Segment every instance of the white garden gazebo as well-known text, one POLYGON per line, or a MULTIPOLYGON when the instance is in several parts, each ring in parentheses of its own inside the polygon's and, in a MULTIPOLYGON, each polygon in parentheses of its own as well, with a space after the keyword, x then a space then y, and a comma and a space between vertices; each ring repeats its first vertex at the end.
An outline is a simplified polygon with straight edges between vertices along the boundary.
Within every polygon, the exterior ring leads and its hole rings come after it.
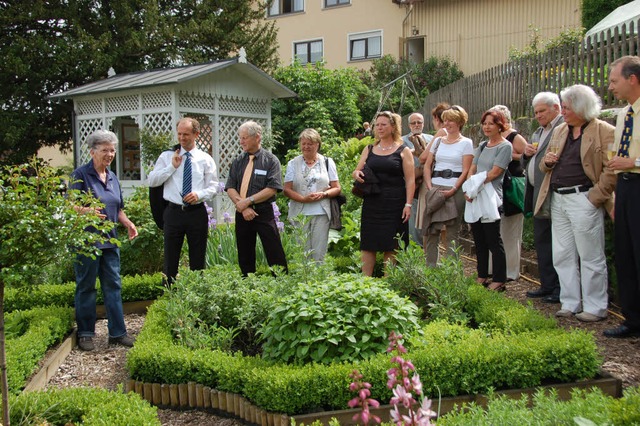
MULTIPOLYGON (((240 124, 249 119, 257 121, 266 129, 271 128, 271 100, 278 98, 292 97, 296 94, 247 61, 242 50, 238 58, 216 62, 116 75, 50 96, 53 99, 72 99, 74 104, 73 129, 74 163, 78 166, 89 161, 89 154, 86 143, 87 136, 97 129, 108 129, 118 134, 120 145, 112 169, 119 177, 125 194, 130 193, 135 186, 144 184, 147 176, 140 160, 140 146, 139 130, 144 129, 152 134, 175 133, 175 124, 181 118, 187 116, 197 118, 203 126, 197 144, 199 148, 210 153, 217 164, 220 181, 226 181, 231 162, 241 151, 237 136, 237 130, 240 124)), ((218 215, 225 206, 221 205, 220 200, 226 201, 226 197, 216 197, 216 211, 218 215)))

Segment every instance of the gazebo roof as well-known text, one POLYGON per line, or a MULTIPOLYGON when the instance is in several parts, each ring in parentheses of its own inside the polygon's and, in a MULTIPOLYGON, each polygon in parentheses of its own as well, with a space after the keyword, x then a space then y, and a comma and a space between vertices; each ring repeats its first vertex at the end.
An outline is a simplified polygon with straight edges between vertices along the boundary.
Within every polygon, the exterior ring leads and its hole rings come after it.
POLYGON ((97 81, 50 96, 51 99, 66 99, 78 96, 145 88, 150 87, 183 83, 230 67, 234 72, 238 72, 255 81, 272 93, 274 98, 284 98, 293 97, 297 94, 255 66, 247 62, 241 55, 239 58, 172 68, 167 68, 121 74, 97 81))

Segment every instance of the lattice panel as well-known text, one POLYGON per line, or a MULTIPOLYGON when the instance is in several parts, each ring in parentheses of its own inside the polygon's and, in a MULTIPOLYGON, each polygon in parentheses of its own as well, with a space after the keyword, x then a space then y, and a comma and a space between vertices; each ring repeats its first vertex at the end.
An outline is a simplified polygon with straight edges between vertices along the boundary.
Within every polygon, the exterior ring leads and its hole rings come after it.
POLYGON ((198 120, 201 126, 200 133, 199 137, 196 140, 196 146, 201 150, 208 153, 213 156, 212 152, 213 142, 213 126, 208 116, 201 114, 186 113, 183 117, 190 117, 198 120))
POLYGON ((227 116, 220 116, 219 125, 218 158, 216 159, 218 168, 218 173, 221 179, 222 180, 226 181, 232 161, 242 152, 239 142, 238 135, 238 129, 241 124, 246 121, 246 118, 227 116))
POLYGON ((93 99, 89 100, 81 100, 75 101, 76 111, 79 116, 83 115, 98 114, 102 114, 102 101, 99 99, 93 99))
POLYGON ((238 112, 259 115, 266 115, 268 111, 268 101, 264 100, 253 100, 249 101, 236 98, 231 98, 225 97, 219 99, 219 108, 221 111, 232 112, 238 112))
POLYGON ((142 105, 143 109, 166 108, 171 106, 171 92, 154 92, 152 93, 146 93, 142 95, 142 105))
POLYGON ((88 136, 96 130, 103 128, 102 121, 101 119, 92 119, 88 120, 78 120, 77 124, 78 126, 78 157, 79 160, 78 165, 82 165, 87 163, 90 159, 89 151, 88 147, 86 143, 88 136))
POLYGON ((173 132, 173 122, 171 113, 158 113, 154 114, 146 114, 144 117, 144 128, 153 134, 169 133, 173 132))
POLYGON ((131 111, 138 110, 139 102, 138 95, 128 95, 126 96, 113 97, 111 98, 106 98, 106 112, 109 113, 127 111, 131 111))
POLYGON ((208 95, 192 94, 181 92, 179 94, 179 107, 183 109, 210 110, 214 110, 214 98, 208 95))

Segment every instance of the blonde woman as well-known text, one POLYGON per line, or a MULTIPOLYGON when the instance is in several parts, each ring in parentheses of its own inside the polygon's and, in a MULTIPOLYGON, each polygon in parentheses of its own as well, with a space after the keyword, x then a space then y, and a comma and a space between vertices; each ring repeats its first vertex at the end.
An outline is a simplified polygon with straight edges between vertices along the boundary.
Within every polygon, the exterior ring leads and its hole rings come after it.
POLYGON ((401 116, 387 111, 377 113, 374 126, 375 143, 364 148, 353 177, 357 182, 364 182, 364 174, 362 170, 366 166, 373 171, 379 181, 380 193, 364 196, 361 220, 361 242, 362 273, 370 277, 373 273, 377 252, 383 252, 385 262, 395 262, 394 252, 398 247, 398 235, 407 245, 409 240, 408 226, 415 189, 414 162, 411 150, 402 144, 401 133, 401 116))
POLYGON ((305 226, 305 233, 307 237, 306 250, 311 252, 311 257, 317 262, 321 262, 326 255, 328 243, 329 223, 331 216, 331 212, 329 199, 339 195, 341 189, 334 160, 318 154, 321 146, 321 137, 315 129, 308 128, 302 131, 299 137, 299 143, 302 154, 289 161, 286 169, 284 183, 284 195, 290 199, 288 219, 295 224, 297 215, 307 216, 309 220, 305 226))

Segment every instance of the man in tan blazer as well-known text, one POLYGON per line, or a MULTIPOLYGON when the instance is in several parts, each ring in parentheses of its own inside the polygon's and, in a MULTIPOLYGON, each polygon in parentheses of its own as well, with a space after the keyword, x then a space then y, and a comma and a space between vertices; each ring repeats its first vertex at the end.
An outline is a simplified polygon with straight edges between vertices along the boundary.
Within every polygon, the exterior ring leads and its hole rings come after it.
POLYGON ((539 169, 545 173, 534 212, 537 217, 551 217, 553 263, 558 275, 561 287, 560 296, 561 308, 555 315, 562 317, 569 317, 575 314, 577 319, 590 322, 604 319, 607 314, 607 269, 604 248, 604 209, 611 211, 616 178, 612 170, 606 166, 608 145, 613 142, 614 127, 596 118, 600 112, 601 101, 592 89, 583 85, 573 85, 561 91, 563 123, 554 130, 543 160, 539 169))

